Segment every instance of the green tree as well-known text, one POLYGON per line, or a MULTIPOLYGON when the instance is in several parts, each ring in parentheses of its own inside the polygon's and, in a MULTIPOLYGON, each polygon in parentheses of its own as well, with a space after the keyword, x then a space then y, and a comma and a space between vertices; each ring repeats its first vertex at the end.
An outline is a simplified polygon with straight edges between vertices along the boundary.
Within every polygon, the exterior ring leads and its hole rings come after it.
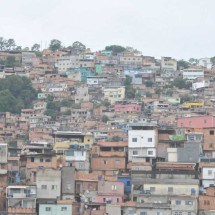
POLYGON ((36 52, 37 50, 37 53, 40 49, 40 45, 36 43, 31 47, 31 51, 35 51, 36 52))
POLYGON ((152 97, 152 93, 148 92, 146 92, 146 96, 147 98, 151 98, 152 97))
POLYGON ((146 81, 145 83, 146 87, 152 87, 154 83, 151 81, 146 81))
POLYGON ((32 105, 32 101, 36 98, 37 92, 33 88, 29 79, 25 77, 15 76, 17 75, 14 75, 7 77, 4 79, 0 79, 0 92, 1 96, 0 107, 0 111, 3 112, 8 111, 14 113, 20 113, 21 109, 24 108, 30 108, 32 105))
POLYGON ((190 88, 192 84, 189 82, 185 82, 187 81, 182 78, 177 78, 173 81, 172 85, 180 89, 184 89, 182 88, 186 89, 190 89, 190 88))
POLYGON ((156 88, 155 91, 156 94, 159 95, 162 93, 162 89, 158 88, 156 88))
POLYGON ((77 54, 83 53, 86 49, 86 46, 82 43, 78 41, 77 41, 73 43, 72 46, 67 47, 74 53, 77 54))
POLYGON ((109 117, 105 115, 103 115, 101 119, 103 121, 101 122, 107 123, 107 122, 109 119, 109 117))
POLYGON ((178 70, 183 69, 189 68, 190 64, 190 63, 182 59, 178 61, 177 64, 177 68, 178 70))
POLYGON ((126 86, 130 86, 132 82, 132 77, 128 76, 126 76, 126 79, 124 81, 124 85, 126 86))
POLYGON ((15 112, 14 109, 16 105, 16 99, 7 88, 6 90, 0 91, 0 111, 3 112, 15 112))
POLYGON ((0 37, 0 51, 5 51, 6 49, 6 45, 7 41, 2 37, 0 37))
POLYGON ((30 51, 29 47, 25 47, 22 51, 26 52, 30 51))
POLYGON ((125 51, 127 49, 125 47, 118 45, 109 45, 111 46, 107 46, 106 45, 105 50, 110 51, 114 52, 113 53, 113 54, 117 54, 125 51))
POLYGON ((174 91, 170 89, 168 89, 165 93, 166 95, 171 96, 173 95, 174 91))
POLYGON ((184 79, 180 78, 176 78, 173 82, 173 86, 174 86, 180 89, 185 88, 186 84, 186 81, 184 79))
POLYGON ((21 66, 21 63, 17 61, 16 60, 14 56, 8 56, 5 62, 4 62, 6 67, 10 67, 21 66))
POLYGON ((198 63, 198 60, 194 58, 190 58, 189 61, 190 64, 195 65, 198 63))
POLYGON ((14 50, 16 46, 15 41, 14 39, 8 39, 6 43, 6 47, 7 51, 9 51, 14 50))
POLYGON ((183 104, 185 102, 191 101, 192 99, 190 95, 186 94, 187 95, 183 95, 180 99, 180 103, 183 104))
POLYGON ((125 81, 124 79, 125 90, 125 94, 126 98, 130 99, 134 99, 136 94, 136 88, 135 90, 131 84, 132 82, 132 77, 128 76, 127 75, 125 81))
POLYGON ((61 41, 56 39, 52 39, 50 43, 49 48, 51 51, 56 51, 62 48, 61 41))
POLYGON ((20 51, 21 52, 22 51, 22 47, 20 46, 16 46, 14 50, 15 51, 20 51))

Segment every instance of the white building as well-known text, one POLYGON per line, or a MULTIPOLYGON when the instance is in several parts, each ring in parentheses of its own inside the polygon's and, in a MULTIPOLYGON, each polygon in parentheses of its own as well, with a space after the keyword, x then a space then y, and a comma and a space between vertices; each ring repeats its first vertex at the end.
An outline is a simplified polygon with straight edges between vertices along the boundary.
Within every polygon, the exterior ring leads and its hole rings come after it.
POLYGON ((196 90, 208 87, 210 86, 210 81, 208 80, 201 80, 203 81, 196 82, 192 84, 192 89, 195 90, 196 90))
POLYGON ((200 60, 199 58, 198 65, 198 66, 202 66, 208 69, 211 69, 213 64, 212 63, 210 58, 201 58, 200 60))
POLYGON ((73 68, 81 68, 79 67, 86 68, 90 68, 94 67, 94 58, 92 59, 89 57, 92 55, 87 56, 83 55, 85 56, 79 55, 81 56, 75 55, 63 55, 65 56, 61 56, 57 63, 55 65, 58 69, 59 73, 65 73, 68 69, 73 68), (85 58, 87 57, 87 59, 85 58))
POLYGON ((204 70, 202 69, 184 69, 183 72, 183 79, 192 80, 194 80, 198 78, 204 78, 204 70))
POLYGON ((211 186, 215 186, 215 167, 205 166, 203 166, 202 169, 202 184, 203 188, 206 188, 211 186))
POLYGON ((177 69, 177 62, 176 60, 171 58, 172 57, 162 57, 161 60, 161 69, 164 70, 169 70, 176 71, 177 69))
POLYGON ((40 199, 56 199, 60 197, 61 195, 61 170, 45 169, 40 169, 42 170, 38 170, 36 179, 37 189, 37 198, 40 199))
POLYGON ((128 137, 128 142, 129 154, 128 152, 129 161, 137 160, 140 159, 144 162, 151 162, 153 158, 156 158, 156 148, 158 140, 157 130, 157 126, 154 124, 150 124, 134 123, 136 124, 132 124, 129 126, 128 137))

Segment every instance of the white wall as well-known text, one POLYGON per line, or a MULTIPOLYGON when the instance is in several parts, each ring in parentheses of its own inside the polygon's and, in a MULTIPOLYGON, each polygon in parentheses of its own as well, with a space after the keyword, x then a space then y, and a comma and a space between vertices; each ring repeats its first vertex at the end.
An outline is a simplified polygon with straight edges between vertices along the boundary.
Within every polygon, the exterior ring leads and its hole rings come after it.
POLYGON ((151 147, 155 147, 156 143, 156 131, 154 130, 129 130, 128 134, 129 138, 128 146, 131 148, 137 148, 144 147, 146 148, 151 147), (135 142, 134 143, 133 138, 137 138, 137 142, 135 142), (152 142, 149 142, 148 138, 152 138, 152 142))
POLYGON ((214 179, 215 181, 215 167, 204 167, 202 173, 203 180, 204 179, 214 179))

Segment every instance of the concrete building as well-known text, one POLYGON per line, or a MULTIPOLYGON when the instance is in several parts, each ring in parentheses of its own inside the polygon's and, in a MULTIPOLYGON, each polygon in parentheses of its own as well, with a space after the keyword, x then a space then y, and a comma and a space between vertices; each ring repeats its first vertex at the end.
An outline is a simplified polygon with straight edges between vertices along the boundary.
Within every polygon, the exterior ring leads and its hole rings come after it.
POLYGON ((211 69, 213 65, 210 58, 202 58, 198 60, 198 66, 201 66, 206 68, 210 70, 211 69))
POLYGON ((157 125, 155 124, 145 123, 133 123, 135 124, 130 124, 130 127, 128 133, 128 160, 131 161, 135 161, 142 160, 142 162, 150 162, 150 163, 155 159, 157 154, 156 152, 156 148, 158 141, 158 136, 157 125))
POLYGON ((123 86, 121 87, 107 87, 103 89, 104 97, 105 99, 109 99, 107 100, 112 104, 113 104, 117 101, 121 101, 125 99, 125 87, 123 86))
POLYGON ((37 215, 70 215, 74 214, 72 212, 72 205, 70 204, 71 205, 65 204, 39 204, 39 214, 37 215))
POLYGON ((202 69, 185 69, 183 70, 182 71, 183 75, 183 79, 191 80, 191 81, 196 79, 199 78, 204 78, 204 70, 202 69))
POLYGON ((60 170, 46 169, 42 169, 37 172, 36 185, 37 183, 37 196, 38 200, 43 199, 44 199, 48 201, 54 201, 61 197, 61 172, 60 170))
POLYGON ((61 195, 62 199, 74 199, 75 195, 75 168, 73 167, 64 167, 66 166, 62 167, 62 172, 61 177, 62 184, 61 195))
POLYGON ((176 71, 177 69, 177 62, 176 60, 171 58, 172 57, 162 57, 161 60, 161 69, 164 70, 171 70, 176 71))
POLYGON ((8 211, 7 211, 9 215, 16 214, 25 214, 36 215, 36 205, 37 191, 36 186, 8 186, 6 189, 7 205, 8 211))

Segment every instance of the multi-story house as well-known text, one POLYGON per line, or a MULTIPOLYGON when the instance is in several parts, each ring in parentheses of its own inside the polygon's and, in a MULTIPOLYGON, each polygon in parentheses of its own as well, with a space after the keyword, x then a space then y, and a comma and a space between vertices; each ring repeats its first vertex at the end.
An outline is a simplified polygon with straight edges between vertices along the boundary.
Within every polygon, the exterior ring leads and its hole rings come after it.
POLYGON ((8 215, 17 214, 25 214, 36 215, 36 205, 37 191, 36 186, 21 186, 15 185, 17 186, 8 186, 6 190, 7 204, 7 209, 8 215))
POLYGON ((117 101, 121 101, 125 99, 125 88, 124 86, 118 87, 114 87, 115 86, 111 87, 107 87, 103 89, 104 97, 105 99, 109 99, 107 100, 112 104, 113 104, 117 101))
POLYGON ((128 133, 128 160, 134 162, 138 162, 138 161, 142 163, 148 162, 152 163, 156 158, 157 153, 156 150, 157 145, 158 141, 158 131, 157 126, 156 124, 148 123, 132 123, 134 124, 130 124, 130 125, 128 133))
POLYGON ((207 188, 206 189, 206 194, 202 195, 199 196, 199 215, 211 215, 215 214, 215 187, 209 187, 207 188))
POLYGON ((171 70, 176 71, 177 69, 177 62, 176 60, 171 58, 172 57, 162 57, 161 60, 161 69, 164 70, 171 70))
POLYGON ((45 203, 50 202, 48 203, 54 202, 61 197, 61 170, 47 169, 39 169, 37 173, 36 183, 37 187, 37 199, 38 203, 42 203, 43 202, 45 203))
POLYGON ((91 154, 92 154, 91 161, 91 167, 93 171, 101 171, 107 170, 105 171, 111 170, 109 171, 113 170, 118 171, 118 170, 125 171, 127 167, 126 168, 127 160, 127 151, 128 143, 126 142, 104 142, 100 141, 95 145, 93 146, 91 154))
POLYGON ((81 87, 77 87, 75 97, 75 103, 78 104, 82 102, 89 102, 90 98, 90 95, 88 93, 88 87, 82 86, 81 87))
POLYGON ((195 69, 189 68, 191 69, 185 69, 181 72, 183 72, 183 79, 186 79, 191 81, 196 79, 199 78, 204 78, 204 70, 202 69, 195 69))
POLYGON ((61 188, 61 198, 64 200, 72 199, 71 200, 75 199, 75 168, 73 167, 63 166, 61 170, 61 179, 62 183, 61 188))
POLYGON ((114 110, 116 114, 120 114, 127 113, 125 114, 133 113, 140 114, 142 109, 142 105, 137 103, 129 103, 127 104, 115 104, 114 106, 114 110))
POLYGON ((124 198, 124 184, 123 182, 107 181, 99 181, 98 184, 98 195, 94 201, 100 203, 122 203, 124 198))
POLYGON ((59 204, 60 203, 56 204, 39 204, 39 211, 38 215, 70 215, 74 214, 72 212, 72 203, 68 204, 63 204, 65 203, 59 204))

